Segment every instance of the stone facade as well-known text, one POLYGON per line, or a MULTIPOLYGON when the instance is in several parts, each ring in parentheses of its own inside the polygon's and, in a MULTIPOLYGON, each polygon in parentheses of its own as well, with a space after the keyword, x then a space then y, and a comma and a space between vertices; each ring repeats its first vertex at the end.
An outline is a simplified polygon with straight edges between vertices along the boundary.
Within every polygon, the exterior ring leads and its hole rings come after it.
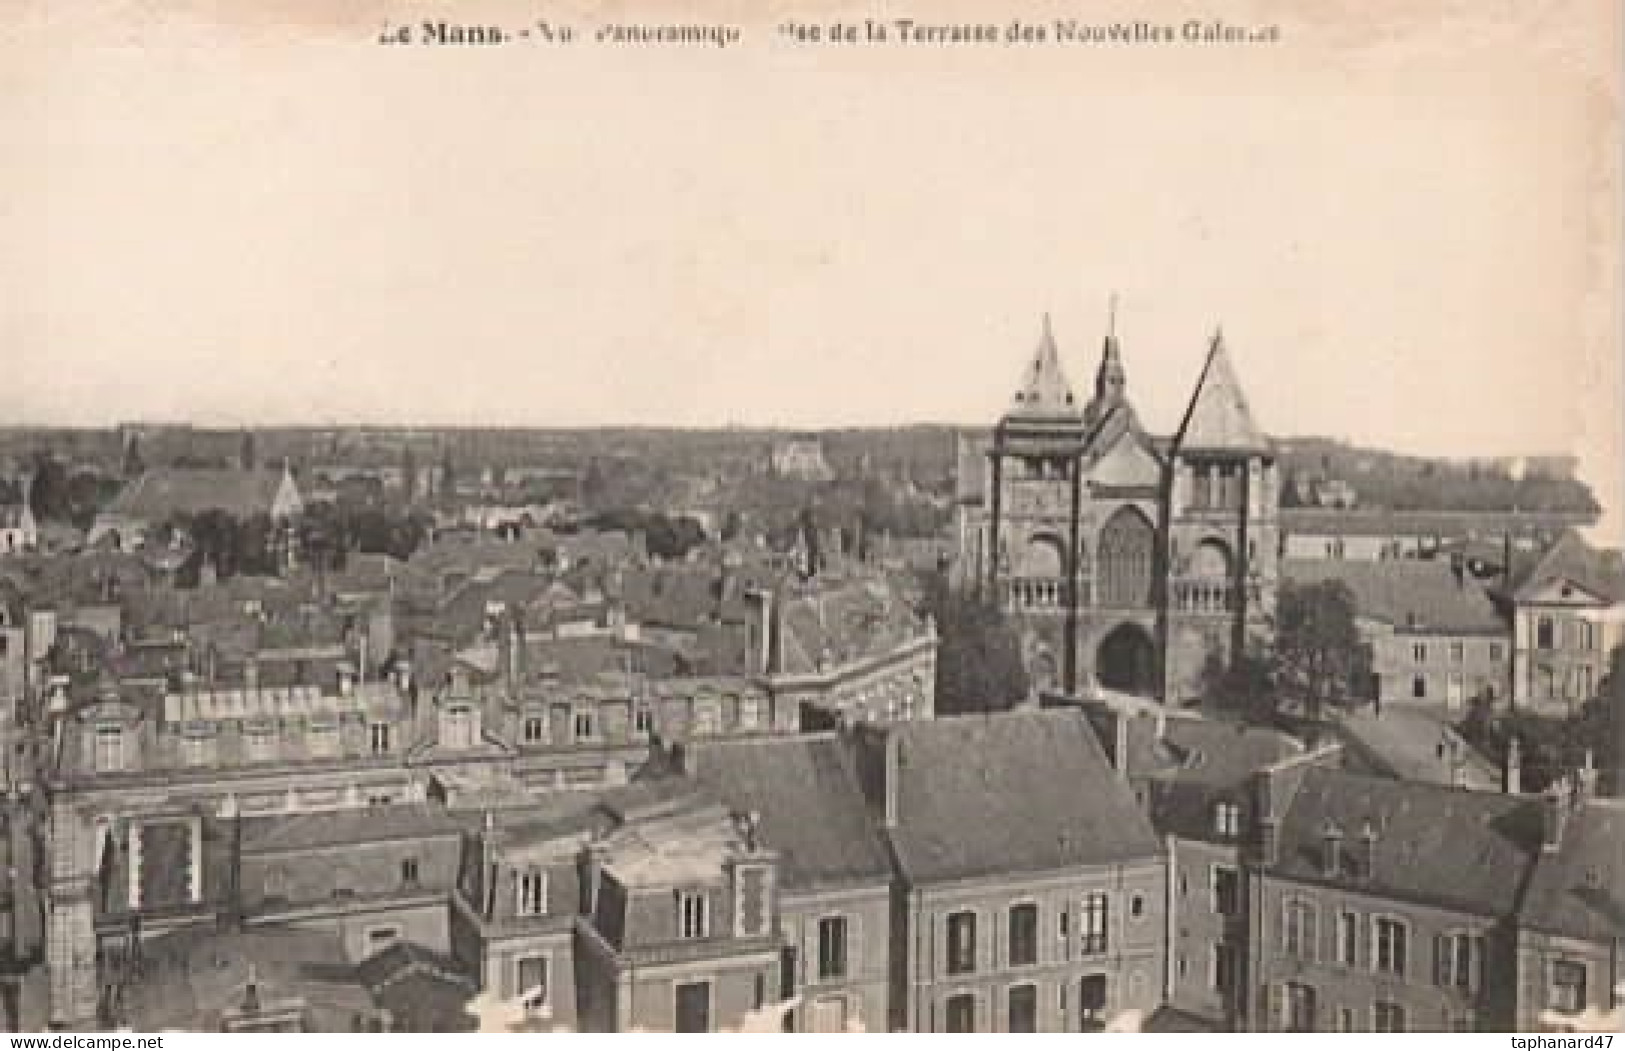
POLYGON ((1222 338, 1216 335, 1182 424, 1170 443, 1144 432, 1127 398, 1125 373, 1116 336, 1108 336, 1092 400, 1081 406, 1063 375, 1047 320, 1040 347, 1007 414, 977 453, 961 456, 962 468, 981 469, 980 485, 960 479, 961 583, 992 594, 1019 620, 1030 674, 1039 689, 1079 690, 1092 684, 1171 700, 1192 696, 1210 659, 1226 662, 1249 637, 1262 632, 1274 600, 1279 549, 1279 472, 1271 445, 1254 424, 1222 338))

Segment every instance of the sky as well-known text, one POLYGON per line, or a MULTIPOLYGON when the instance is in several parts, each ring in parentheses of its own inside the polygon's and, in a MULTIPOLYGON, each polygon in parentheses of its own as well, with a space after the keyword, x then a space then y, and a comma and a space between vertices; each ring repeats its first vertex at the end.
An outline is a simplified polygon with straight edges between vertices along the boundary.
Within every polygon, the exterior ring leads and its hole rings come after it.
MULTIPOLYGON (((0 418, 27 424, 103 425, 129 419, 245 424, 841 426, 925 421, 990 423, 1005 407, 1048 311, 1074 386, 1089 386, 1114 294, 1131 396, 1150 429, 1172 430, 1220 324, 1261 426, 1276 434, 1325 434, 1427 455, 1576 454, 1612 509, 1621 484, 1617 13, 1609 3, 1315 5, 1236 0, 1211 14, 1233 24, 1280 23, 1279 45, 984 48, 791 46, 742 4, 548 5, 543 14, 588 32, 607 19, 743 22, 737 48, 398 49, 373 42, 386 19, 410 23, 426 12, 511 24, 538 16, 536 5, 488 2, 226 4, 23 0, 0 42, 0 200, 0 361, 0 418)), ((1179 27, 1175 6, 931 4, 940 21, 1147 18, 1179 27)), ((776 4, 775 15, 817 22, 874 14, 858 6, 776 4)))

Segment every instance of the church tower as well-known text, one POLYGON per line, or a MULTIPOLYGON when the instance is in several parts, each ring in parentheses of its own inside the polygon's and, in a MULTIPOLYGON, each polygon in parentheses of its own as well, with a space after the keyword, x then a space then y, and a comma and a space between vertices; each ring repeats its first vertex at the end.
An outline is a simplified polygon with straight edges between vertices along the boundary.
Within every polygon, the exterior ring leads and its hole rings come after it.
POLYGON ((1205 666, 1211 658, 1227 664, 1265 632, 1273 609, 1278 576, 1279 528, 1279 471, 1272 445, 1256 425, 1221 332, 1215 332, 1194 391, 1172 444, 1164 519, 1167 524, 1164 651, 1165 679, 1170 696, 1196 696, 1205 666))

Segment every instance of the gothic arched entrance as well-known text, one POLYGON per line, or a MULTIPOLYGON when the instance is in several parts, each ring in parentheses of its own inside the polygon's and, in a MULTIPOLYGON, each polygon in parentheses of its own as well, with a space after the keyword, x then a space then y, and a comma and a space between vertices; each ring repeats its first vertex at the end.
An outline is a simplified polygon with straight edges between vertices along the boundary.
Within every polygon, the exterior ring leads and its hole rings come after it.
POLYGON ((1157 687, 1156 660, 1156 647, 1151 635, 1144 627, 1134 623, 1124 623, 1111 630, 1101 641, 1096 662, 1096 677, 1102 688, 1149 697, 1155 696, 1157 687))

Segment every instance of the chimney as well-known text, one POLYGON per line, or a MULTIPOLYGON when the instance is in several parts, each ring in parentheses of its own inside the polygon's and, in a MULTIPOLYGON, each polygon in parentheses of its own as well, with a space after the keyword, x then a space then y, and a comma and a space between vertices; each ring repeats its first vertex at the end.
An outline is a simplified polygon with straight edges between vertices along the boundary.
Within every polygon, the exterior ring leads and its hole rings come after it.
POLYGON ((1556 853, 1561 847, 1570 805, 1571 791, 1566 779, 1560 779, 1549 788, 1543 796, 1542 853, 1556 853))
POLYGON ((1503 790, 1505 794, 1512 795, 1521 794, 1521 743, 1518 737, 1514 736, 1509 738, 1503 769, 1503 790))
POLYGON ((1342 856, 1343 832, 1329 818, 1322 832, 1322 874, 1328 878, 1336 878, 1342 874, 1342 856))
POLYGON ((1272 770, 1266 768, 1253 773, 1251 789, 1253 808, 1257 823, 1256 845, 1259 862, 1265 866, 1273 866, 1279 862, 1279 828, 1280 820, 1274 796, 1274 775, 1272 770))

